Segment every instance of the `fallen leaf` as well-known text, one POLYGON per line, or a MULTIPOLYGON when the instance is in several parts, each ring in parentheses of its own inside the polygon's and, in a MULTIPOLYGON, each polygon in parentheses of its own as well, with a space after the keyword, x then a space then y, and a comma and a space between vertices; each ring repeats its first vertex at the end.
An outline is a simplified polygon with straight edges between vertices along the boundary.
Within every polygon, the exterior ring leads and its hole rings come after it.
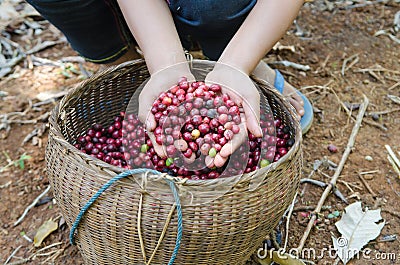
POLYGON ((11 1, 6 0, 0 2, 0 20, 3 21, 8 21, 15 17, 16 17, 19 15, 17 11, 15 9, 11 1))
POLYGON ((58 224, 51 219, 49 219, 49 220, 42 224, 43 225, 39 228, 34 237, 34 245, 35 247, 39 247, 45 238, 58 229, 58 224))
POLYGON ((345 265, 349 261, 370 241, 378 237, 385 223, 383 222, 379 223, 382 219, 380 213, 380 209, 376 210, 368 210, 368 207, 364 212, 361 206, 361 202, 355 202, 345 208, 345 212, 340 220, 335 224, 342 236, 338 238, 332 237, 334 247, 338 256, 345 265))
POLYGON ((394 102, 398 104, 400 104, 400 97, 393 95, 388 95, 389 99, 390 99, 394 102))

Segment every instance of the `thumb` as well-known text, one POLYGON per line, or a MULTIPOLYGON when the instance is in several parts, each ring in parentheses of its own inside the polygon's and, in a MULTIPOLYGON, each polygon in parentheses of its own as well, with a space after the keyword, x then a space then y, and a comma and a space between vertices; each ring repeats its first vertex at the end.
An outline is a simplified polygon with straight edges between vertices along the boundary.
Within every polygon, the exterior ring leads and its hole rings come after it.
POLYGON ((258 137, 262 137, 262 130, 260 126, 260 110, 259 103, 257 103, 250 105, 247 101, 243 102, 243 109, 245 114, 246 120, 247 129, 255 136, 258 137), (251 106, 253 106, 258 106, 255 108, 251 106))

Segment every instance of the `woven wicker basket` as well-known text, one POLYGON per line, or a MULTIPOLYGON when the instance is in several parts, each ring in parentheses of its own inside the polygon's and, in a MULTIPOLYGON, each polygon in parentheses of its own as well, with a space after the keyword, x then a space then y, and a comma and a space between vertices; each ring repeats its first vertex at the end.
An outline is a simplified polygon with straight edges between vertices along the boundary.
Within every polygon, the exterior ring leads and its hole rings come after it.
MULTIPOLYGON (((298 123, 294 118, 293 108, 268 84, 259 80, 254 80, 267 98, 272 109, 291 129, 296 142, 286 156, 279 161, 252 174, 245 175, 241 178, 221 196, 201 205, 182 205, 183 231, 180 248, 174 264, 244 264, 261 245, 266 236, 274 228, 293 199, 298 187, 302 162, 301 141, 301 130, 298 123), (258 180, 259 184, 253 191, 249 186, 253 179, 258 180)), ((86 155, 73 147, 74 140, 94 123, 107 124, 125 108, 134 92, 150 76, 142 59, 126 63, 97 74, 79 85, 68 94, 52 112, 49 137, 46 153, 47 171, 55 197, 70 228, 81 209, 87 202, 104 184, 123 170, 86 155)), ((86 264, 144 264, 151 256, 158 242, 171 208, 171 204, 148 194, 140 184, 140 179, 145 177, 148 183, 158 180, 161 176, 147 174, 131 176, 117 182, 99 197, 85 215, 77 229, 76 242, 86 264)), ((177 234, 177 217, 174 213, 165 231, 165 235, 153 257, 151 264, 168 264, 175 246, 177 234)), ((223 183, 223 179, 188 181, 182 186, 210 189, 223 183)), ((213 63, 205 61, 195 61, 193 66, 202 69, 206 72, 212 69, 213 63)), ((166 184, 158 188, 166 194, 171 194, 171 188, 166 184)))

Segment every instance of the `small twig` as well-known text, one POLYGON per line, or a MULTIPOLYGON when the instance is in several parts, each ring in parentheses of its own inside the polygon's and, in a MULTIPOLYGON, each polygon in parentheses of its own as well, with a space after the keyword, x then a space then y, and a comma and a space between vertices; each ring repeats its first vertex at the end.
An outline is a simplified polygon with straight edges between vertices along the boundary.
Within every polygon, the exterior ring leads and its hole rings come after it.
POLYGON ((399 167, 400 169, 400 161, 397 157, 395 153, 393 151, 389 145, 385 145, 385 147, 388 152, 390 156, 396 165, 398 169, 399 167))
POLYGON ((30 237, 25 234, 23 234, 22 237, 27 241, 31 243, 34 241, 30 238, 30 237))
POLYGON ((388 114, 393 112, 400 111, 400 108, 396 108, 394 109, 386 110, 374 112, 370 112, 369 114, 370 116, 375 115, 381 115, 388 114))
POLYGON ((277 64, 282 65, 286 67, 291 67, 295 69, 303 71, 307 71, 311 69, 309 65, 304 65, 292 62, 285 60, 281 60, 283 61, 277 61, 269 63, 272 64, 277 64))
POLYGON ((288 242, 288 238, 289 232, 290 220, 293 212, 295 201, 296 203, 297 195, 297 191, 296 193, 291 204, 289 208, 289 211, 286 217, 287 218, 285 230, 285 240, 283 248, 285 252, 288 242))
POLYGON ((23 146, 26 142, 27 142, 33 138, 33 137, 38 135, 38 128, 35 128, 34 130, 25 137, 22 143, 23 146))
MULTIPOLYGON (((350 192, 354 193, 354 190, 349 186, 351 186, 359 190, 361 190, 363 189, 358 186, 352 183, 342 180, 339 180, 336 182, 344 184, 350 191, 350 192)), ((320 170, 318 170, 318 174, 319 173, 325 177, 329 179, 332 179, 330 178, 332 177, 320 170)), ((345 197, 340 193, 340 192, 339 192, 341 196, 345 197)))
POLYGON ((346 71, 348 70, 355 64, 359 61, 359 57, 358 54, 359 53, 355 54, 344 60, 344 61, 342 65, 341 72, 342 76, 344 76, 346 71), (347 63, 352 60, 353 60, 349 65, 348 67, 347 64, 347 63))
POLYGON ((379 173, 381 171, 379 170, 374 170, 370 171, 361 172, 358 174, 364 175, 376 173, 379 173))
POLYGON ((376 193, 375 193, 364 178, 361 174, 358 174, 358 175, 360 179, 364 185, 374 198, 377 197, 376 193))
MULTIPOLYGON (((335 91, 331 88, 331 90, 334 94, 341 105, 342 107, 349 116, 354 122, 354 117, 352 113, 347 107, 340 99, 337 95, 335 91)), ((365 119, 367 120, 363 120, 363 122, 369 125, 375 126, 376 127, 384 131, 385 131, 389 130, 384 126, 381 124, 365 119)))
POLYGON ((389 213, 394 216, 398 217, 400 220, 400 213, 399 212, 395 212, 390 210, 384 209, 382 209, 382 212, 385 212, 389 213))
MULTIPOLYGON (((362 188, 357 185, 353 183, 342 180, 338 180, 338 183, 341 183, 345 185, 346 185, 350 190, 352 186, 354 188, 356 189, 362 191, 360 190, 364 190, 362 188)), ((354 193, 354 190, 353 191, 354 193)))
POLYGON ((329 85, 335 81, 331 80, 326 84, 324 85, 317 85, 305 86, 300 88, 301 91, 312 88, 315 89, 313 88, 324 89, 328 89, 328 90, 330 89, 329 85))
POLYGON ((25 54, 33 54, 45 49, 51 47, 55 45, 64 42, 62 41, 50 41, 46 40, 48 41, 41 42, 29 50, 25 52, 27 53, 25 54))
POLYGON ((21 245, 17 247, 11 254, 7 259, 4 264, 5 265, 9 262, 18 251, 22 246, 23 245, 21 245))
POLYGON ((47 65, 59 67, 62 67, 62 63, 58 62, 59 61, 54 61, 49 59, 37 57, 38 56, 31 55, 32 63, 33 61, 34 65, 47 65))
POLYGON ((59 249, 57 253, 51 257, 48 257, 50 258, 45 261, 45 262, 49 260, 51 258, 51 259, 53 262, 53 264, 55 260, 70 246, 68 244, 67 246, 61 249, 59 249))
POLYGON ((386 74, 385 79, 391 80, 389 81, 400 82, 400 79, 398 78, 393 77, 389 75, 387 75, 386 74))
POLYGON ((381 30, 377 31, 374 35, 375 37, 377 36, 384 35, 389 37, 390 39, 398 44, 400 44, 400 39, 399 39, 395 36, 392 34, 387 31, 389 30, 381 30))
POLYGON ((70 57, 65 57, 61 58, 61 60, 59 61, 64 62, 81 63, 83 63, 81 64, 85 63, 85 59, 83 57, 79 56, 68 56, 70 57))
MULTIPOLYGON (((304 183, 304 186, 300 194, 300 195, 302 198, 305 192, 306 186, 307 188, 307 183, 304 183)), ((313 169, 310 173, 307 178, 310 179, 311 179, 311 178, 314 174, 316 171, 316 169, 313 169)))
POLYGON ((354 117, 353 119, 352 114, 351 112, 344 103, 338 96, 333 88, 330 88, 330 89, 333 93, 336 98, 340 104, 341 106, 345 111, 348 115, 348 117, 352 119, 354 122, 354 117))
POLYGON ((388 1, 386 0, 377 0, 375 1, 367 1, 364 3, 356 4, 352 5, 348 5, 342 8, 343 9, 347 10, 350 9, 363 7, 371 5, 379 4, 380 3, 384 3, 388 1))
POLYGON ((369 68, 354 70, 354 72, 368 73, 371 72, 387 72, 395 74, 400 74, 400 71, 392 70, 381 67, 379 68, 369 68))
POLYGON ((393 101, 394 103, 399 104, 400 104, 400 97, 398 97, 394 95, 387 95, 389 99, 393 101))
POLYGON ((12 183, 11 179, 10 181, 9 181, 6 183, 2 185, 0 185, 0 189, 6 188, 10 186, 12 183))
POLYGON ((7 123, 10 124, 33 124, 37 123, 37 120, 35 119, 31 120, 8 120, 7 123))
POLYGON ((373 71, 368 71, 369 74, 373 77, 379 81, 383 84, 387 83, 379 76, 373 71))
POLYGON ((53 250, 49 252, 43 253, 37 253, 36 256, 39 257, 44 256, 48 256, 53 254, 59 251, 59 249, 55 249, 57 250, 53 250))
POLYGON ((316 206, 313 206, 309 205, 307 206, 300 206, 293 209, 293 212, 304 211, 310 211, 314 210, 316 206))
POLYGON ((42 248, 37 251, 36 253, 39 253, 46 250, 59 245, 63 244, 63 242, 57 242, 55 243, 54 243, 48 246, 42 248))
POLYGON ((321 71, 323 71, 325 68, 330 58, 331 54, 328 54, 324 61, 317 69, 314 73, 317 74, 321 71))
POLYGON ((398 82, 389 88, 388 89, 389 91, 397 87, 398 86, 400 86, 400 82, 398 82))
MULTIPOLYGON (((324 188, 329 185, 325 183, 324 182, 312 179, 302 179, 301 178, 300 183, 308 183, 316 185, 322 188, 324 188)), ((333 189, 333 191, 334 195, 338 197, 340 199, 347 204, 348 202, 344 195, 339 191, 336 186, 333 189)))
POLYGON ((24 211, 20 218, 14 223, 14 226, 16 226, 21 223, 24 218, 31 208, 33 208, 40 199, 41 198, 50 190, 51 186, 50 185, 37 197, 36 198, 24 211))
POLYGON ((360 107, 356 122, 354 126, 351 134, 349 138, 348 143, 338 166, 329 184, 326 188, 319 201, 310 219, 305 232, 304 233, 297 248, 298 251, 301 252, 310 233, 318 214, 319 214, 326 199, 331 191, 335 185, 343 169, 349 155, 354 145, 356 136, 357 136, 360 127, 365 113, 369 103, 369 99, 364 95, 364 100, 360 107))
POLYGON ((365 123, 372 126, 376 127, 384 131, 387 131, 388 129, 386 127, 379 123, 372 121, 366 119, 365 121, 364 119, 364 123, 365 123))
POLYGON ((32 257, 28 257, 30 258, 22 259, 21 260, 11 263, 7 264, 9 265, 20 265, 24 264, 28 262, 32 259, 32 257))

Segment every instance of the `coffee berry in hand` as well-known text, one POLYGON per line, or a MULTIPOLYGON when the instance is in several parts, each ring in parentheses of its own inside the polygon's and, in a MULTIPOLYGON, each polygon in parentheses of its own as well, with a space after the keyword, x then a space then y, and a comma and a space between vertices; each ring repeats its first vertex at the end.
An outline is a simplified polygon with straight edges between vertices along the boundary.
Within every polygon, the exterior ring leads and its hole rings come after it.
POLYGON ((286 154, 294 143, 289 126, 285 125, 279 117, 275 117, 270 110, 261 109, 261 120, 260 125, 263 131, 263 138, 257 138, 248 131, 248 141, 242 144, 230 157, 228 162, 221 168, 209 168, 206 164, 206 160, 214 158, 221 149, 241 131, 239 125, 242 121, 240 117, 241 108, 230 99, 229 95, 222 93, 221 87, 217 84, 208 85, 203 82, 189 82, 183 77, 173 86, 166 91, 160 94, 151 107, 151 112, 154 116, 157 126, 153 132, 156 143, 161 146, 167 156, 162 158, 158 155, 143 125, 134 114, 122 112, 107 126, 95 124, 76 140, 75 147, 85 153, 112 165, 127 169, 142 168, 154 169, 175 176, 194 179, 211 179, 251 172, 277 161, 286 154))

